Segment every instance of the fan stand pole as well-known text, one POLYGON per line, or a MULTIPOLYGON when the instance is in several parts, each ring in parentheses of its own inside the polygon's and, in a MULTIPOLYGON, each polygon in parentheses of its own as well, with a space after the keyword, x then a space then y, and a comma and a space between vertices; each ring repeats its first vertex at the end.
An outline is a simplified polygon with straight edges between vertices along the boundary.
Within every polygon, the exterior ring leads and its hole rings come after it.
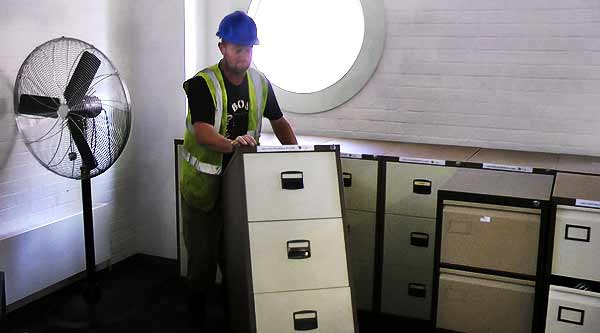
POLYGON ((81 171, 82 178, 81 182, 83 213, 84 235, 86 266, 86 282, 87 284, 84 291, 84 298, 87 303, 92 305, 97 303, 101 296, 100 288, 99 288, 96 269, 95 254, 93 223, 91 184, 91 180, 89 176, 89 170, 82 166, 81 171))

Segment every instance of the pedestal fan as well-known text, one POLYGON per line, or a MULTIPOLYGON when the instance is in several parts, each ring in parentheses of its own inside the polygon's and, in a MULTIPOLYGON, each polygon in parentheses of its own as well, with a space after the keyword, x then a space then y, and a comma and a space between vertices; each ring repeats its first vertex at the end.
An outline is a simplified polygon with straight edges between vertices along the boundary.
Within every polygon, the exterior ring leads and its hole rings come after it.
POLYGON ((62 37, 48 41, 34 49, 23 62, 16 78, 14 90, 14 108, 17 125, 27 147, 40 164, 50 171, 61 176, 81 181, 85 248, 87 286, 83 294, 86 304, 92 307, 100 301, 101 293, 96 273, 91 190, 91 178, 100 175, 111 167, 123 151, 129 135, 131 123, 130 102, 127 89, 114 66, 104 54, 93 46, 78 39, 62 37))

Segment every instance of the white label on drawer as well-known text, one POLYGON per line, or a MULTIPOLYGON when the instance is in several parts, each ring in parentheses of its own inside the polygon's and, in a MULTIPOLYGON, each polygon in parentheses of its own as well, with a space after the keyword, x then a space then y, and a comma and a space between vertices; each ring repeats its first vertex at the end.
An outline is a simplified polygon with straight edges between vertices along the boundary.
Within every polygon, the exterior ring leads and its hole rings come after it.
POLYGON ((532 173, 533 171, 533 167, 521 166, 505 165, 499 164, 483 163, 483 168, 486 169, 498 170, 509 171, 515 171, 519 172, 532 173))
POLYGON ((257 148, 257 152, 271 152, 292 151, 314 151, 314 145, 285 145, 281 146, 258 146, 257 148))
POLYGON ((578 309, 567 307, 559 306, 558 322, 559 321, 575 324, 580 325, 584 324, 583 323, 584 315, 585 311, 578 309))
POLYGON ((600 202, 596 201, 586 200, 580 199, 576 199, 576 206, 586 207, 595 208, 600 208, 600 202))
POLYGON ((484 216, 480 217, 480 222, 486 223, 490 223, 491 221, 491 217, 489 216, 484 216))
POLYGON ((427 159, 411 157, 399 157, 399 161, 401 162, 414 163, 421 164, 440 165, 444 166, 446 162, 445 160, 431 159, 427 159))
POLYGON ((362 158, 362 154, 343 153, 340 153, 340 156, 343 158, 355 158, 360 159, 362 158))
POLYGON ((307 313, 305 314, 294 314, 294 318, 297 319, 312 319, 316 318, 316 313, 307 313))
POLYGON ((590 238, 589 233, 591 228, 584 226, 576 226, 567 224, 565 233, 566 235, 566 239, 570 240, 583 241, 588 242, 590 238))

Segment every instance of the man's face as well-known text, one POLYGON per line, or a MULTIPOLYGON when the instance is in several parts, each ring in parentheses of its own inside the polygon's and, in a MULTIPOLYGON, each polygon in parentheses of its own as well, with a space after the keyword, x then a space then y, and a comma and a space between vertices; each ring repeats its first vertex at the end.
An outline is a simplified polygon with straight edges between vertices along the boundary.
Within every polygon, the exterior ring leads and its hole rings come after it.
POLYGON ((245 73, 248 69, 251 63, 252 59, 252 52, 253 46, 248 46, 238 45, 226 42, 219 43, 219 47, 223 56, 224 63, 228 70, 234 73, 241 74, 245 73))

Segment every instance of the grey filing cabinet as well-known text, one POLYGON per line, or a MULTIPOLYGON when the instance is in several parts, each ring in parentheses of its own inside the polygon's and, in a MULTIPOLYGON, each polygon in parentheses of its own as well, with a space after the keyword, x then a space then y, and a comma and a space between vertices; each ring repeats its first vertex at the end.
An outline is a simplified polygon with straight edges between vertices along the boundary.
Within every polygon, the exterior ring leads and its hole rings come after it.
POLYGON ((473 170, 461 169, 438 191, 436 258, 440 258, 435 272, 436 295, 434 305, 435 323, 438 328, 464 332, 539 332, 543 319, 540 314, 545 299, 544 292, 547 288, 543 273, 546 268, 543 255, 547 241, 548 219, 550 212, 550 201, 554 175, 548 175, 485 170, 473 170))
POLYGON ((381 275, 381 312, 385 314, 430 321, 431 317, 432 284, 434 263, 435 226, 437 189, 456 173, 460 167, 473 166, 461 161, 467 160, 477 149, 462 147, 446 147, 427 145, 406 145, 399 148, 405 150, 393 152, 399 154, 399 157, 387 157, 385 167, 385 203, 382 270, 381 275), (401 154, 411 154, 411 157, 406 157, 401 154), (453 159, 432 159, 432 157, 453 159))
POLYGON ((546 319, 546 333, 582 333, 597 332, 600 328, 600 266, 598 258, 600 250, 600 177, 596 176, 558 173, 553 191, 554 235, 550 253, 552 262, 546 319))
POLYGON ((343 211, 339 149, 335 146, 285 146, 281 147, 261 147, 236 152, 224 174, 223 194, 225 218, 224 234, 226 245, 226 276, 231 277, 227 282, 229 298, 231 332, 279 333, 306 330, 313 332, 356 332, 356 321, 347 258, 347 238, 343 211))
POLYGON ((373 288, 375 251, 375 238, 378 179, 378 162, 373 155, 342 153, 341 158, 346 220, 349 227, 350 255, 350 260, 354 283, 353 290, 356 296, 356 306, 358 310, 372 311, 373 288))

